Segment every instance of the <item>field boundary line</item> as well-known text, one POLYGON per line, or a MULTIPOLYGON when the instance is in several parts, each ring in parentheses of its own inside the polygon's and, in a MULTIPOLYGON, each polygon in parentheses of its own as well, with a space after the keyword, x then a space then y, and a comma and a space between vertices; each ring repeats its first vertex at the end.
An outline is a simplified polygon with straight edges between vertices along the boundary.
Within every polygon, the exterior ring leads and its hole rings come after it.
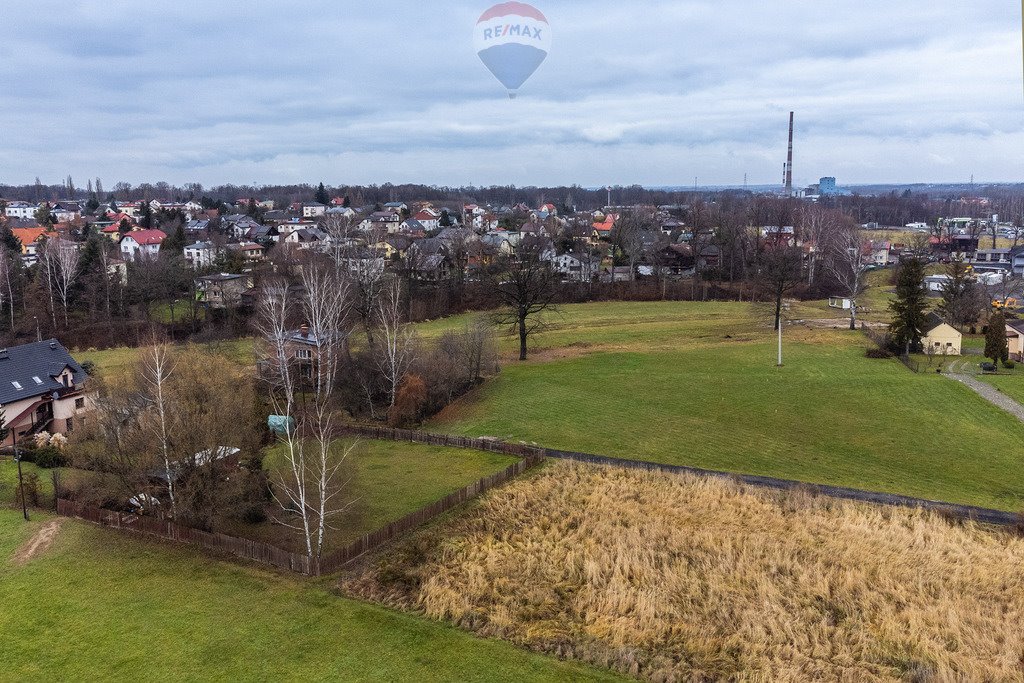
POLYGON ((725 479, 755 487, 787 491, 802 491, 826 497, 881 505, 927 509, 962 519, 1003 526, 1011 526, 1024 521, 1022 515, 1014 512, 869 490, 701 468, 683 465, 676 465, 555 449, 524 443, 514 444, 491 438, 477 438, 440 434, 415 430, 401 430, 374 427, 346 426, 346 432, 375 438, 417 442, 514 454, 540 454, 548 458, 640 470, 692 475, 697 477, 725 479))

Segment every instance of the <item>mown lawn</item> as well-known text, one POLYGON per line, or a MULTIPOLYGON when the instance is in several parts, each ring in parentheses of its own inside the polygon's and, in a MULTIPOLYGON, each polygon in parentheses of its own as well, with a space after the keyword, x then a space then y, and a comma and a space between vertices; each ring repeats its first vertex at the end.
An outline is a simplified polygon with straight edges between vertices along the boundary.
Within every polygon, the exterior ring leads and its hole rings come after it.
POLYGON ((977 376, 978 379, 987 383, 993 386, 1017 402, 1024 404, 1024 371, 1019 364, 1015 369, 1012 370, 1000 367, 997 374, 982 374, 977 376))
MULTIPOLYGON (((339 499, 352 504, 345 513, 334 519, 328 538, 328 549, 337 548, 476 481, 506 468, 515 462, 515 458, 486 452, 401 442, 360 441, 348 457, 339 481, 346 481, 346 492, 339 499)), ((259 525, 240 525, 239 531, 251 538, 258 538, 285 548, 298 549, 298 538, 295 531, 270 523, 259 525)), ((276 446, 268 451, 263 465, 269 470, 284 467, 282 446, 276 446)), ((344 439, 335 445, 339 451, 345 449, 351 442, 344 439)))
MULTIPOLYGON (((543 353, 533 362, 507 365, 500 376, 438 417, 428 427, 465 435, 483 435, 530 441, 562 449, 858 487, 1013 510, 1024 508, 1024 456, 1019 455, 1024 425, 959 384, 934 374, 914 375, 894 360, 871 360, 863 357, 867 342, 858 332, 787 330, 784 369, 775 368, 774 343, 757 309, 746 304, 680 304, 636 305, 636 318, 625 315, 608 328, 582 327, 575 337, 589 346, 548 360, 543 353), (649 315, 661 306, 678 307, 667 323, 649 321, 649 315)), ((545 335, 540 342, 564 342, 568 336, 563 329, 545 335)))
POLYGON ((617 680, 611 673, 530 653, 500 642, 475 638, 452 627, 336 596, 317 583, 205 557, 188 548, 127 537, 77 521, 65 520, 55 543, 48 551, 20 568, 8 562, 15 550, 42 522, 23 523, 15 511, 0 510, 0 628, 6 634, 0 647, 0 679, 13 681, 106 680, 138 678, 140 672, 153 681, 255 680, 476 681, 617 680))

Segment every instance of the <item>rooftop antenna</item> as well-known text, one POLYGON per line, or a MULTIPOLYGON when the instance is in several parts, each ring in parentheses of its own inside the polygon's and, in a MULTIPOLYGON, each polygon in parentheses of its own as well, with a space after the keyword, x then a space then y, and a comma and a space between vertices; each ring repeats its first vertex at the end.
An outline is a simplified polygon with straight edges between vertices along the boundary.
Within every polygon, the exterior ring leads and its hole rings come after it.
POLYGON ((794 118, 794 112, 791 110, 789 118, 789 128, 788 149, 785 180, 785 189, 786 195, 792 195, 792 175, 793 153, 794 118))

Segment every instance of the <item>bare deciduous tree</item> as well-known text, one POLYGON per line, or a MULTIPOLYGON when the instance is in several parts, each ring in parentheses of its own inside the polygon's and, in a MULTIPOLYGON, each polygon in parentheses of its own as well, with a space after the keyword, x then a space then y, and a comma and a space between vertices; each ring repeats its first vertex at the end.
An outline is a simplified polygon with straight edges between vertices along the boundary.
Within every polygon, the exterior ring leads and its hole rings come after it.
POLYGON ((394 405, 398 389, 414 360, 415 345, 411 326, 404 322, 402 299, 402 289, 400 281, 394 279, 384 287, 378 300, 376 319, 381 338, 380 348, 376 352, 376 356, 378 368, 387 385, 390 409, 394 405))
POLYGON ((355 446, 339 450, 333 442, 336 408, 333 397, 340 352, 327 346, 341 342, 341 311, 334 301, 337 295, 328 292, 330 280, 322 278, 323 270, 317 277, 309 276, 304 303, 304 314, 314 311, 318 317, 316 324, 321 336, 314 345, 319 355, 310 360, 315 365, 314 376, 323 379, 314 382, 308 399, 300 406, 297 400, 300 391, 299 372, 293 352, 292 333, 289 326, 292 306, 286 282, 272 282, 265 285, 259 307, 258 325, 264 348, 261 365, 271 404, 276 414, 282 417, 285 425, 279 436, 286 467, 276 475, 274 496, 286 516, 276 521, 299 532, 314 568, 319 565, 331 519, 343 513, 348 506, 340 501, 346 487, 339 475, 345 461, 355 446))
POLYGON ((62 304, 65 326, 68 326, 68 311, 69 295, 79 273, 80 252, 77 244, 60 238, 52 238, 47 241, 44 247, 43 254, 48 280, 52 280, 54 286, 62 304))
POLYGON ((524 240, 511 257, 504 258, 498 277, 497 292, 506 308, 495 316, 496 324, 510 326, 519 337, 519 360, 526 360, 528 338, 544 326, 543 313, 553 309, 558 279, 548 263, 542 259, 543 244, 539 241, 528 241, 524 240))
POLYGON ((850 330, 856 329, 858 299, 867 288, 865 244, 861 230, 851 220, 833 230, 829 236, 826 265, 828 271, 842 289, 842 294, 850 300, 850 330))
POLYGON ((145 388, 145 397, 155 414, 155 419, 151 420, 150 428, 162 458, 167 484, 167 490, 173 515, 177 517, 177 503, 175 495, 175 478, 173 467, 171 440, 173 410, 169 403, 168 383, 174 371, 174 363, 170 346, 162 342, 153 344, 143 351, 140 361, 140 375, 145 388))

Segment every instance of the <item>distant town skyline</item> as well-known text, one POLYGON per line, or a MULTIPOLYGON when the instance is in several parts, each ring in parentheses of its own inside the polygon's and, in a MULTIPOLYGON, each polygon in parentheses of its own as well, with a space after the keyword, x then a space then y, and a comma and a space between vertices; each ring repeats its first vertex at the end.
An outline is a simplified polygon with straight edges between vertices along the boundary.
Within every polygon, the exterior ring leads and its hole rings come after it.
POLYGON ((331 184, 416 183, 457 186, 503 184, 693 186, 743 185, 781 185, 789 110, 796 111, 794 183, 798 188, 832 175, 840 185, 907 183, 1017 182, 1024 180, 1020 10, 1014 3, 980 0, 967 8, 914 1, 896 4, 870 0, 847 7, 800 1, 772 7, 752 0, 618 3, 596 0, 584 6, 564 0, 535 1, 555 32, 549 57, 512 102, 476 56, 472 42, 475 21, 492 2, 448 2, 443 9, 403 0, 351 7, 315 0, 296 7, 243 1, 167 2, 16 0, 6 3, 0 31, 0 77, 6 97, 0 112, 0 183, 23 184, 37 177, 57 185, 70 173, 80 186, 99 175, 108 190, 118 181, 256 185, 324 181, 331 184))

